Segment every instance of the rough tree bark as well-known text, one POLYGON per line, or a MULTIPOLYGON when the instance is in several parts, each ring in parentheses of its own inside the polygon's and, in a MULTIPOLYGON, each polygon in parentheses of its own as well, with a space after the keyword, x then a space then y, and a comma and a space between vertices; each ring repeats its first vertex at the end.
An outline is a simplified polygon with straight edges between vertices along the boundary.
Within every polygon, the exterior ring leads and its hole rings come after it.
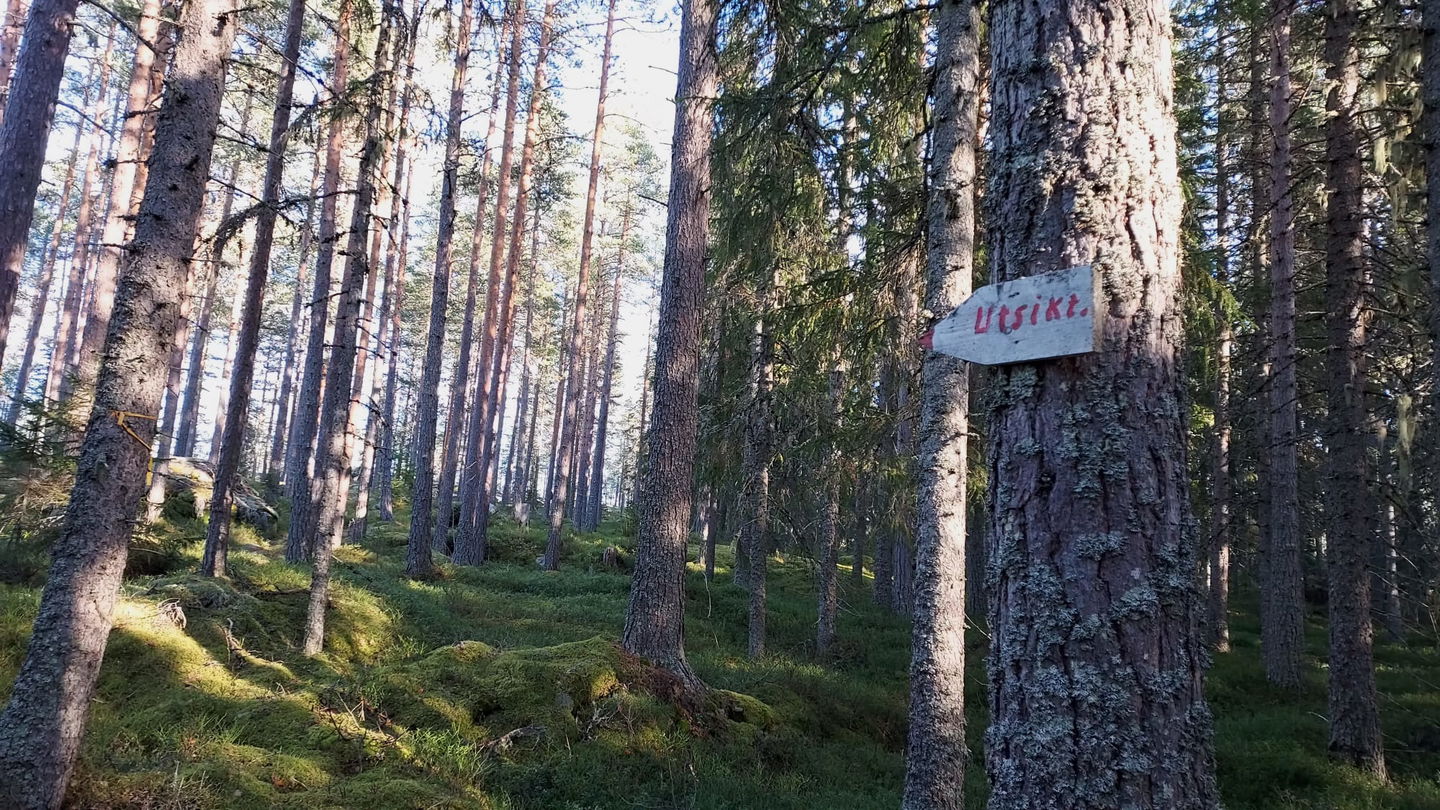
MULTIPOLYGON (((1440 0, 1421 0, 1422 42, 1421 92, 1423 105, 1421 125, 1425 154, 1426 198, 1426 253, 1429 275, 1432 384, 1431 388, 1432 412, 1440 414, 1440 306, 1435 302, 1440 302, 1440 0)), ((1440 481, 1440 453, 1434 453, 1434 468, 1430 471, 1434 481, 1440 481)))
POLYGON ((1382 779, 1386 771, 1375 683, 1369 566, 1374 549, 1373 498, 1369 457, 1366 354, 1368 320, 1362 159, 1365 134, 1360 119, 1359 12, 1356 0, 1331 0, 1326 17, 1324 40, 1327 85, 1326 162, 1326 300, 1329 433, 1324 467, 1330 496, 1326 514, 1330 518, 1326 540, 1329 629, 1329 749, 1332 755, 1382 779))
MULTIPOLYGON (((922 354, 914 591, 910 675, 909 724, 903 809, 908 810, 958 810, 964 807, 963 786, 968 753, 965 738, 964 688, 965 682, 966 499, 969 386, 967 365, 955 358, 928 350, 922 354)), ((971 0, 945 0, 935 12, 937 45, 927 239, 926 310, 940 318, 960 305, 971 292, 975 246, 976 153, 978 142, 980 12, 971 0)))
POLYGON ((1294 210, 1290 123, 1292 107, 1289 48, 1294 0, 1273 0, 1270 20, 1269 89, 1269 120, 1273 147, 1269 157, 1270 260, 1270 391, 1268 480, 1261 482, 1269 498, 1269 519, 1260 562, 1260 602, 1262 657, 1270 683, 1296 689, 1301 682, 1304 612, 1298 509, 1295 260, 1294 210))
POLYGON ((8 97, 21 35, 25 27, 30 5, 29 0, 8 0, 3 27, 0 31, 0 111, 1 113, 8 97))
POLYGON ((94 403, 81 446, 75 482, 27 653, 0 721, 0 782, 6 786, 1 803, 10 808, 60 808, 80 742, 109 632, 128 545, 144 491, 150 445, 161 400, 197 222, 207 181, 224 83, 225 62, 234 39, 233 0, 195 0, 184 8, 180 41, 156 129, 156 143, 144 199, 113 308, 94 403))
POLYGON ((233 358, 226 419, 216 424, 219 443, 212 495, 209 507, 210 514, 200 572, 208 576, 223 576, 226 570, 231 511, 231 488, 242 459, 255 361, 260 337, 260 324, 286 163, 294 86, 304 27, 305 0, 289 0, 265 170, 262 182, 260 208, 255 219, 254 239, 241 313, 237 316, 239 327, 233 358))
POLYGON ((676 674, 686 685, 700 685, 684 653, 684 577, 698 428, 701 303, 704 294, 710 196, 710 151, 713 121, 712 105, 718 83, 714 36, 717 8, 713 0, 684 0, 682 12, 665 254, 662 275, 659 323, 655 351, 655 410, 637 507, 637 551, 622 641, 623 648, 676 674))
POLYGON ((993 277, 997 282, 1087 264, 1097 273, 1097 350, 1087 355, 1000 367, 992 379, 990 434, 990 726, 985 739, 991 810, 1135 808, 1207 810, 1218 807, 1209 712, 1203 693, 1202 597, 1196 576, 1200 553, 1188 505, 1179 264, 1181 196, 1177 169, 1168 4, 1160 0, 1133 2, 1120 15, 1106 0, 1020 0, 991 6, 991 246, 993 277))

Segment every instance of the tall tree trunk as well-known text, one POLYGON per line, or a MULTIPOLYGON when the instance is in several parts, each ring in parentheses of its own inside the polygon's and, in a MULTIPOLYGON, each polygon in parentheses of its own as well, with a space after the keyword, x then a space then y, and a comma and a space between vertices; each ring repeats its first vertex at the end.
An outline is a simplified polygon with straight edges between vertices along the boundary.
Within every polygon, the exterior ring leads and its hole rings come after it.
POLYGON ((84 281, 91 251, 95 201, 95 192, 105 125, 102 119, 102 111, 109 93, 112 56, 115 44, 117 24, 112 21, 102 55, 98 91, 87 108, 85 117, 90 123, 86 161, 83 173, 74 231, 75 246, 71 253, 62 305, 56 321, 55 336, 48 365, 43 398, 48 403, 54 403, 60 391, 62 377, 68 372, 71 349, 78 337, 78 323, 84 298, 84 281))
POLYGON ((413 135, 408 127, 413 84, 415 43, 423 0, 416 0, 412 10, 411 48, 407 57, 406 88, 401 105, 401 153, 397 161, 397 188, 405 189, 401 198, 402 210, 398 246, 394 254, 397 258, 396 303, 392 308, 392 343, 385 390, 383 434, 376 462, 377 481, 374 486, 379 492, 378 515, 382 521, 394 521, 394 506, 393 477, 397 460, 395 449, 400 444, 400 436, 396 429, 397 416, 396 405, 400 358, 403 345, 403 288, 408 268, 408 250, 411 209, 409 203, 414 174, 408 156, 413 135), (398 179, 402 169, 404 173, 403 186, 398 179))
POLYGON ((1382 779, 1386 772, 1375 683, 1369 566, 1374 547, 1368 431, 1366 361, 1368 314, 1365 258, 1362 154, 1364 134, 1360 120, 1360 75, 1357 39, 1358 9, 1355 0, 1331 0, 1326 17, 1324 51, 1327 84, 1326 163, 1327 234, 1326 253, 1327 346, 1329 431, 1325 468, 1329 494, 1327 550, 1329 634, 1329 749, 1332 755, 1382 779))
POLYGON ((227 171, 225 185, 221 192, 223 199, 218 225, 207 254, 207 260, 200 269, 202 273, 208 273, 207 287, 194 332, 184 390, 183 406, 180 412, 174 452, 179 456, 190 456, 195 453, 200 415, 200 406, 206 374, 212 320, 220 285, 224 251, 227 236, 221 229, 231 216, 236 195, 233 190, 238 172, 239 160, 231 161, 227 171))
MULTIPOLYGON (((4 114, 0 126, 0 163, 6 170, 0 173, 0 362, 3 358, 28 243, 37 193, 42 176, 49 133, 52 124, 78 0, 40 0, 31 7, 4 100, 4 114)), ((13 37, 13 27, 19 20, 18 9, 10 9, 18 13, 7 19, 6 39, 13 37)))
MULTIPOLYGON (((189 456, 193 454, 197 433, 205 372, 214 302, 218 293, 220 270, 217 253, 212 251, 200 271, 208 275, 206 290, 197 319, 192 330, 189 359, 178 417, 174 450, 176 456, 189 456)), ((228 189, 224 192, 225 202, 222 211, 222 220, 227 217, 233 197, 228 189)))
POLYGON ((1152 0, 1132 6, 1122 20, 1103 0, 1071 0, 1060 14, 1043 0, 1025 0, 991 7, 993 152, 990 198, 996 203, 989 242, 994 280, 1001 281, 1088 264, 1096 274, 1096 351, 1087 355, 999 367, 994 377, 990 437, 990 728, 985 743, 991 808, 1218 808, 1209 711, 1204 698, 1203 600, 1196 584, 1200 547, 1189 534, 1179 261, 1181 197, 1177 170, 1168 3, 1152 0))
MULTIPOLYGON (((451 386, 451 393, 441 454, 440 477, 436 496, 435 547, 448 549, 450 528, 453 518, 456 477, 461 438, 466 426, 467 394, 471 379, 476 304, 479 290, 479 276, 485 232, 482 226, 489 203, 490 179, 502 87, 501 82, 506 76, 507 55, 503 47, 497 50, 484 153, 480 171, 480 185, 470 248, 465 302, 458 354, 451 386)), ((499 42, 505 42, 505 33, 513 33, 515 26, 523 26, 523 20, 507 17, 502 28, 499 42)))
POLYGON ((26 656, 0 719, 0 783, 5 784, 7 807, 60 808, 79 746, 109 632, 128 545, 143 493, 153 434, 186 279, 195 230, 208 177, 224 82, 225 62, 236 32, 232 0, 194 0, 183 9, 181 41, 176 53, 174 76, 160 111, 148 185, 113 308, 94 403, 81 446, 74 485, 26 656))
MULTIPOLYGON (((571 508, 571 520, 577 530, 588 531, 585 516, 589 513, 590 479, 600 370, 600 326, 606 317, 605 300, 597 293, 596 307, 591 311, 589 333, 586 341, 588 350, 587 369, 582 389, 585 394, 577 427, 579 431, 574 493, 571 508)), ((598 285, 598 277, 594 283, 598 285)))
POLYGON ((1298 511, 1296 337, 1294 204, 1290 125, 1292 107, 1289 49, 1294 0, 1273 0, 1270 28, 1269 118, 1273 148, 1270 155, 1269 200, 1270 206, 1270 398, 1268 463, 1269 480, 1262 485, 1268 493, 1270 510, 1266 545, 1262 548, 1260 602, 1262 654, 1269 682, 1294 689, 1301 683, 1304 612, 1298 511))
POLYGON ((7 0, 3 29, 0 29, 0 111, 2 111, 8 98, 21 36, 25 27, 30 5, 29 0, 7 0))
MULTIPOLYGON (((655 352, 658 335, 654 333, 653 325, 647 325, 646 340, 646 354, 641 377, 642 388, 639 396, 636 438, 636 464, 633 497, 638 509, 642 498, 645 481, 642 460, 648 459, 648 432, 647 409, 653 396, 651 385, 654 373, 656 359, 655 352)), ((708 227, 705 235, 708 240, 708 227)), ((681 552, 685 550, 683 542, 681 552)))
MULTIPOLYGON (((1431 334, 1431 393, 1432 413, 1440 413, 1440 0, 1421 0, 1422 42, 1421 93, 1423 101, 1421 126, 1425 155, 1426 199, 1426 258, 1429 269, 1430 330, 1431 334)), ((1431 472, 1432 481, 1440 482, 1440 453, 1434 453, 1431 472)), ((1440 434, 1432 429, 1432 436, 1440 434)))
POLYGON ((512 432, 504 482, 501 492, 501 501, 514 503, 515 499, 514 483, 517 470, 523 463, 523 442, 527 420, 530 416, 531 404, 529 393, 532 362, 532 334, 535 297, 535 283, 538 272, 540 244, 540 210, 537 206, 531 230, 531 248, 527 271, 525 306, 524 343, 520 360, 521 375, 516 417, 512 432))
MULTIPOLYGON (((367 521, 370 465, 373 460, 373 437, 368 432, 375 426, 376 410, 373 397, 367 401, 364 396, 370 356, 381 352, 379 340, 383 338, 383 322, 388 319, 388 311, 382 310, 379 318, 375 317, 380 296, 389 296, 390 278, 386 276, 383 290, 377 285, 382 276, 378 270, 384 267, 382 256, 386 228, 378 226, 369 229, 369 269, 357 323, 357 350, 354 362, 347 415, 346 443, 347 487, 339 493, 341 514, 346 512, 349 499, 348 483, 354 472, 357 451, 359 455, 359 485, 354 515, 347 534, 353 544, 363 540, 367 521), (363 410, 367 427, 363 433, 360 423, 363 410)), ((378 184, 371 211, 390 207, 391 198, 389 180, 392 160, 388 148, 376 173, 378 184)), ((376 70, 389 70, 392 78, 383 110, 387 118, 394 115, 397 93, 393 77, 399 74, 399 62, 376 70)), ((394 212, 387 211, 386 222, 394 212)))
POLYGON ((208 576, 224 576, 227 563, 233 481, 238 472, 244 447, 251 386, 260 336, 260 326, 287 155, 294 86, 304 27, 305 0, 289 0, 264 177, 262 181, 260 208, 255 219, 254 245, 251 253, 241 312, 231 316, 238 325, 238 336, 234 336, 233 358, 226 418, 216 423, 218 449, 211 449, 217 461, 209 510, 210 514, 200 572, 208 576))
MULTIPOLYGON (((308 331, 301 382, 290 424, 285 477, 292 506, 292 516, 287 539, 285 555, 287 562, 297 562, 309 558, 317 529, 312 509, 310 463, 316 439, 325 367, 325 345, 331 293, 331 278, 335 253, 337 205, 343 155, 348 127, 347 122, 339 115, 331 118, 327 131, 320 220, 317 235, 317 251, 308 322, 308 331)), ((336 27, 333 67, 330 82, 334 97, 344 94, 348 85, 351 28, 355 0, 341 0, 336 27)))
MULTIPOLYGON (((35 297, 32 303, 22 359, 16 375, 16 381, 6 419, 11 425, 17 425, 21 415, 22 405, 27 397, 31 372, 59 259, 59 251, 65 225, 70 221, 67 215, 86 125, 85 118, 93 118, 99 114, 99 107, 104 95, 104 83, 108 78, 108 61, 114 38, 112 24, 110 37, 100 62, 100 83, 96 85, 97 62, 91 63, 83 91, 84 101, 82 118, 75 123, 73 139, 49 240, 42 258, 42 266, 35 297)), ((9 24, 0 33, 0 57, 6 44, 3 40, 11 31, 9 24)), ((0 79, 8 80, 8 71, 0 72, 0 79)))
MULTIPOLYGON (((284 469, 290 418, 300 349, 298 342, 301 334, 305 334, 305 289, 309 276, 309 259, 316 198, 322 173, 322 163, 324 152, 318 148, 315 152, 305 216, 301 229, 299 251, 280 379, 280 388, 276 407, 277 415, 271 437, 268 478, 273 488, 286 483, 284 469)), ((288 23, 287 19, 287 45, 288 41, 288 23)))
POLYGON ((816 656, 823 661, 829 657, 836 639, 836 624, 839 605, 838 576, 841 484, 844 464, 837 439, 840 428, 844 381, 843 361, 837 355, 828 373, 828 394, 824 418, 827 430, 831 433, 830 445, 826 450, 819 524, 817 589, 816 656))
MULTIPOLYGON (((495 201, 495 211, 490 234, 491 246, 487 276, 483 333, 475 368, 476 390, 468 415, 464 448, 465 469, 457 474, 461 479, 460 527, 454 545, 453 561, 464 564, 477 564, 483 561, 483 549, 477 548, 476 528, 478 516, 472 517, 473 504, 483 437, 489 426, 488 414, 482 411, 488 399, 489 373, 498 338, 498 310, 505 247, 507 242, 508 209, 514 157, 514 124, 518 113, 523 41, 526 17, 525 0, 516 0, 512 13, 511 40, 509 47, 505 113, 495 201)), ((439 516, 447 528, 451 515, 439 516)))
MULTIPOLYGON (((408 537, 406 572, 410 577, 426 577, 432 570, 431 545, 443 549, 450 522, 449 515, 444 512, 432 519, 434 500, 434 447, 439 404, 439 386, 444 353, 446 315, 449 303, 450 270, 459 164, 459 147, 464 114, 464 93, 470 55, 472 2, 461 0, 460 29, 452 73, 440 203, 440 216, 424 365, 418 391, 418 415, 412 451, 415 465, 412 517, 408 537)), ((518 45, 523 28, 524 0, 517 0, 513 25, 510 92, 505 137, 508 144, 518 86, 518 45)), ((509 163, 502 158, 501 199, 508 184, 504 175, 509 169, 509 163)), ((441 505, 449 500, 442 492, 441 505)))
MULTIPOLYGON (((154 89, 154 72, 163 71, 164 57, 156 51, 161 45, 161 3, 157 0, 144 0, 136 30, 137 42, 127 94, 126 115, 114 157, 107 216, 100 242, 90 299, 91 303, 80 342, 76 386, 87 392, 95 382, 115 296, 116 280, 125 243, 144 183, 145 163, 150 152, 146 130, 154 89)), ((22 66, 30 38, 28 25, 21 56, 22 66)), ((0 140, 0 152, 9 166, 10 155, 0 140)), ((4 226, 0 226, 0 250, 4 249, 4 226)), ((8 312, 0 308, 0 321, 8 320, 8 312)), ((37 4, 32 11, 31 26, 35 23, 37 4)), ((0 334, 0 355, 3 355, 4 337, 0 334)), ((0 289, 0 307, 4 307, 4 293, 0 289)), ((5 193, 0 185, 0 200, 5 193)))
MULTIPOLYGON (((1208 623, 1212 645, 1217 652, 1227 652, 1229 648, 1229 588, 1232 535, 1231 460, 1231 360, 1234 338, 1233 327, 1228 311, 1223 307, 1216 313, 1219 320, 1216 353, 1216 378, 1214 424, 1215 437, 1213 474, 1211 491, 1214 529, 1210 547, 1208 623)), ((1216 282, 1223 293, 1228 293, 1231 281, 1230 202, 1229 118, 1226 114, 1228 102, 1223 36, 1219 41, 1220 54, 1217 61, 1222 67, 1217 74, 1217 113, 1215 155, 1215 195, 1216 282)))
POLYGON ((773 364, 767 320, 771 315, 771 303, 777 268, 773 265, 764 271, 768 277, 757 280, 755 294, 755 313, 750 340, 748 396, 743 441, 741 481, 745 521, 741 528, 740 542, 745 550, 749 571, 747 585, 749 590, 747 653, 752 659, 762 657, 765 651, 767 624, 767 567, 769 555, 770 473, 772 448, 771 401, 773 382, 773 364))
MULTIPOLYGON (((575 292, 574 313, 571 317, 570 332, 564 354, 566 361, 563 407, 559 395, 556 400, 558 433, 553 474, 547 499, 548 532, 544 566, 551 571, 558 568, 565 509, 570 483, 570 464, 576 452, 582 357, 584 350, 587 300, 593 250, 595 209, 600 177, 609 75, 612 53, 616 0, 609 0, 605 43, 601 66, 584 214, 580 258, 575 292)), ((684 72, 696 66, 686 64, 687 60, 711 58, 701 53, 707 46, 697 44, 695 53, 682 52, 680 93, 685 90, 684 72)), ((667 236, 666 278, 678 271, 670 268, 669 239, 673 237, 673 230, 667 236)), ((694 14, 691 3, 705 4, 711 0, 686 0, 683 16, 694 14)), ((676 118, 676 138, 681 127, 683 102, 678 102, 676 118)), ((678 144, 672 148, 672 170, 679 170, 678 144)), ((708 151, 710 137, 706 135, 703 148, 708 151)), ((676 227, 672 208, 669 227, 676 227)), ((708 211, 708 197, 699 203, 708 211)), ((680 546, 683 572, 684 540, 680 546)), ((632 610, 634 606, 634 591, 632 587, 632 610)), ((684 662, 682 650, 678 661, 684 662)), ((672 180, 672 192, 677 188, 672 180)), ((693 465, 693 459, 684 464, 693 465)))
POLYGON ((682 6, 675 120, 671 151, 671 175, 667 209, 667 225, 656 352, 654 424, 637 501, 637 549, 622 641, 624 649, 672 672, 687 684, 699 684, 684 653, 684 584, 688 528, 697 440, 701 309, 705 286, 705 267, 710 201, 710 152, 713 122, 712 104, 719 80, 713 33, 718 8, 712 0, 685 0, 682 6))
MULTIPOLYGON (((390 485, 389 474, 380 468, 391 464, 390 444, 393 440, 393 418, 398 358, 401 342, 403 289, 406 264, 403 245, 398 238, 404 208, 408 196, 409 124, 411 93, 417 49, 413 45, 407 49, 396 137, 397 145, 386 237, 392 248, 387 251, 384 267, 386 293, 377 321, 379 333, 376 344, 377 360, 370 400, 371 413, 367 425, 365 462, 362 467, 352 539, 356 542, 365 535, 369 505, 373 492, 390 485), (386 361, 383 368, 377 363, 382 356, 386 361)), ((420 22, 418 4, 412 10, 408 41, 415 43, 420 22)), ((393 520, 393 509, 383 494, 378 504, 382 521, 393 520)), ((392 86, 392 107, 396 89, 392 86)))
POLYGON ((301 652, 307 656, 317 655, 322 650, 333 549, 342 542, 350 469, 346 441, 349 407, 359 331, 362 290, 371 267, 366 243, 377 184, 388 141, 382 119, 389 82, 393 81, 392 43, 397 21, 404 22, 403 12, 390 0, 386 0, 382 8, 373 61, 371 97, 366 100, 362 142, 356 178, 356 189, 345 253, 346 259, 335 323, 334 343, 326 374, 325 391, 318 422, 314 480, 311 498, 313 514, 313 570, 301 652))
POLYGON ((624 260, 629 228, 628 210, 620 232, 620 245, 615 264, 613 288, 611 295, 611 307, 599 402, 599 410, 595 431, 595 443, 590 481, 589 513, 586 519, 586 525, 589 531, 597 530, 603 514, 602 502, 602 491, 610 409, 612 398, 617 346, 619 341, 619 315, 622 303, 624 260))
MULTIPOLYGON (((207 459, 213 464, 217 462, 229 413, 230 386, 234 371, 241 325, 242 308, 245 298, 245 286, 237 270, 235 287, 232 291, 228 309, 229 317, 217 389, 217 398, 207 459)), ((247 247, 242 241, 237 250, 237 268, 247 263, 247 247)), ((244 421, 244 411, 239 418, 244 421)))
MULTIPOLYGON (((462 504, 461 538, 465 542, 457 542, 456 563, 478 564, 484 561, 487 551, 494 460, 498 451, 499 428, 503 418, 505 374, 508 365, 515 306, 515 289, 518 285, 526 231, 525 218, 532 191, 535 146, 546 85, 545 78, 554 19, 559 0, 548 0, 542 13, 530 101, 523 141, 518 185, 510 230, 505 279, 496 310, 498 323, 485 325, 487 340, 493 335, 488 379, 483 345, 479 370, 481 385, 476 392, 476 421, 472 421, 471 430, 480 430, 478 462, 471 471, 476 476, 470 491, 472 502, 462 504)), ((472 434, 470 440, 473 445, 478 438, 472 434)), ((546 562, 551 558, 547 545, 546 562)))
MULTIPOLYGON (((969 395, 968 367, 958 359, 928 350, 922 354, 914 592, 910 674, 909 727, 903 807, 907 810, 959 810, 964 807, 964 772, 968 754, 965 738, 964 688, 965 684, 966 498, 969 395)), ((938 318, 958 307, 971 293, 975 245, 976 152, 978 145, 980 15, 978 6, 968 0, 946 0, 935 12, 937 46, 928 214, 925 308, 938 318)))

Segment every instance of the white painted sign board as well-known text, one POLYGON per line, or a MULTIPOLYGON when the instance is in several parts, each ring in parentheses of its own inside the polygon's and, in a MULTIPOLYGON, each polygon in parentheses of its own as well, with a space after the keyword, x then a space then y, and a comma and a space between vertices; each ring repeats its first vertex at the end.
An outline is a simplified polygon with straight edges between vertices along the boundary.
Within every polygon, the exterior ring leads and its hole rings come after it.
POLYGON ((1077 266, 1066 270, 1036 275, 982 287, 922 337, 921 344, 929 349, 979 364, 998 365, 1088 353, 1096 349, 1098 322, 1095 316, 1096 278, 1090 266, 1077 266))

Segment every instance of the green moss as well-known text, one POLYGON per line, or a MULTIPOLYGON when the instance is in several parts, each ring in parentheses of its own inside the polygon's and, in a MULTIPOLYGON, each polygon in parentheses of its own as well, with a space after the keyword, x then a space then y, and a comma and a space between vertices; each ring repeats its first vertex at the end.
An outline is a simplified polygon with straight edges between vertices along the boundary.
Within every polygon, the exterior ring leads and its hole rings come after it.
MULTIPOLYGON (((815 582, 810 561, 778 555, 770 562, 769 655, 757 661, 744 656, 746 594, 723 576, 708 584, 693 565, 687 575, 686 638, 691 663, 714 691, 702 698, 676 694, 657 673, 620 652, 615 643, 625 611, 629 577, 591 563, 606 545, 626 545, 618 527, 570 538, 560 572, 543 572, 534 565, 543 537, 501 518, 496 527, 510 561, 460 568, 442 562, 439 579, 416 583, 403 577, 404 526, 373 523, 370 538, 339 553, 324 656, 311 660, 297 654, 310 567, 283 563, 280 547, 250 533, 233 548, 229 581, 192 574, 199 548, 186 546, 178 572, 131 578, 125 585, 69 803, 83 807, 226 808, 478 808, 544 810, 656 807, 877 810, 897 806, 903 775, 909 626, 842 577, 839 657, 824 667, 813 661, 815 582), (159 605, 173 599, 186 614, 183 630, 160 614, 159 605)), ((1252 594, 1236 593, 1231 653, 1217 656, 1209 681, 1222 790, 1231 810, 1416 810, 1440 807, 1440 693, 1440 655, 1429 645, 1380 644, 1376 650, 1393 782, 1384 785, 1329 761, 1324 750, 1325 672, 1312 664, 1301 694, 1268 688, 1260 666, 1252 594)), ((40 592, 34 586, 0 586, 0 690, 18 669, 40 592)), ((966 807, 983 808, 984 635, 976 631, 968 642, 971 768, 966 807)), ((1141 590, 1123 603, 1137 618, 1155 609, 1152 595, 1141 590)), ((1315 662, 1324 652, 1319 616, 1307 638, 1315 662)), ((1112 538, 1094 538, 1087 549, 1097 559, 1111 553, 1112 538)), ((731 550, 721 548, 718 569, 728 569, 731 550)), ((1026 631, 1054 634, 1042 621, 1026 631)))

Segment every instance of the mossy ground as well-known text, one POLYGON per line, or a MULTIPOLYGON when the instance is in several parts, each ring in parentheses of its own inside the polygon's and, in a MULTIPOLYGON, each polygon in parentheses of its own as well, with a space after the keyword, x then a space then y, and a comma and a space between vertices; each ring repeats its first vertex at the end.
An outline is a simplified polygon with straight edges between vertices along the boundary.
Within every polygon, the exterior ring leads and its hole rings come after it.
MULTIPOLYGON (((475 569, 442 565, 440 577, 423 583, 402 578, 404 526, 373 523, 366 543, 339 551, 325 656, 309 661, 297 653, 309 569, 283 563, 277 546, 241 528, 228 582, 191 575, 199 548, 185 544, 175 573, 134 575, 126 581, 70 802, 77 807, 218 808, 499 808, 559 810, 599 808, 895 808, 903 772, 908 624, 870 604, 868 589, 853 587, 845 571, 838 657, 825 667, 813 661, 813 570, 804 559, 776 558, 770 575, 770 656, 756 662, 745 659, 745 594, 731 583, 723 550, 717 580, 708 585, 697 569, 689 571, 687 646, 698 673, 722 692, 701 704, 677 705, 643 665, 617 651, 629 578, 600 566, 601 548, 627 544, 615 527, 570 539, 560 573, 536 570, 541 534, 502 523, 496 530, 497 561, 475 569), (167 601, 182 606, 184 629, 164 614, 167 601)), ((1268 688, 1258 662, 1258 629, 1248 613, 1235 619, 1234 652, 1218 656, 1210 679, 1222 787, 1229 809, 1342 810, 1440 808, 1440 656, 1432 644, 1381 644, 1379 675, 1393 783, 1380 784, 1325 758, 1324 672, 1316 663, 1301 695, 1268 688)), ((0 586, 0 685, 10 683, 19 664, 39 594, 34 582, 0 586)), ((972 637, 969 699, 974 758, 967 806, 984 807, 978 733, 984 721, 983 632, 972 637)), ((182 523, 163 529, 170 540, 199 537, 198 528, 182 523)), ((1325 640, 1318 623, 1309 641, 1318 662, 1325 640)))

